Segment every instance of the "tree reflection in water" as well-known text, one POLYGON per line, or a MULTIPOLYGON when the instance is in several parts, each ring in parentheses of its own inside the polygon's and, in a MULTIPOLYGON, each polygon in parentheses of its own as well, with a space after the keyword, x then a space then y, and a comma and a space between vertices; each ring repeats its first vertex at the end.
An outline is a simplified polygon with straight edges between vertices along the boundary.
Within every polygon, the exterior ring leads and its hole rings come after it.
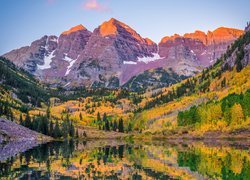
POLYGON ((76 141, 71 140, 63 142, 53 142, 46 144, 40 145, 36 147, 0 163, 0 178, 3 179, 96 179, 100 178, 111 179, 144 179, 148 178, 161 179, 180 179, 178 178, 195 179, 209 178, 216 179, 248 179, 250 176, 250 156, 247 149, 246 150, 229 147, 211 147, 207 146, 202 143, 198 143, 191 145, 179 146, 162 143, 158 144, 147 143, 138 145, 118 142, 102 145, 103 143, 76 141))

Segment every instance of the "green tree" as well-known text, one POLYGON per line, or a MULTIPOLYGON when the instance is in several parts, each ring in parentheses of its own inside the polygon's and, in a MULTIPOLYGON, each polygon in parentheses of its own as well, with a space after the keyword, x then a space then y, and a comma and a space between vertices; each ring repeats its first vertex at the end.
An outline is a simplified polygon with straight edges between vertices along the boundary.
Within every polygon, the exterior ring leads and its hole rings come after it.
POLYGON ((100 126, 101 122, 101 116, 99 112, 97 114, 97 124, 99 124, 100 126))
POLYGON ((127 130, 129 132, 133 131, 132 130, 132 124, 129 122, 127 130))
POLYGON ((83 119, 82 114, 80 111, 79 118, 82 122, 83 119))
POLYGON ((118 125, 117 126, 117 122, 118 121, 114 120, 113 127, 113 131, 117 131, 118 125))
POLYGON ((58 138, 61 136, 61 133, 58 120, 56 118, 56 122, 54 130, 53 137, 58 138))
POLYGON ((25 119, 24 123, 25 127, 32 129, 31 124, 31 119, 29 115, 29 113, 27 113, 25 119))
POLYGON ((105 122, 105 129, 106 131, 110 131, 110 127, 109 122, 107 119, 105 122))
POLYGON ((48 135, 49 134, 51 136, 53 136, 54 126, 53 122, 54 121, 50 120, 49 131, 48 135))
POLYGON ((118 126, 118 131, 120 132, 124 132, 124 127, 123 120, 124 119, 120 118, 118 126))
POLYGON ((74 137, 75 135, 75 129, 72 121, 70 124, 69 133, 70 137, 74 137))
POLYGON ((20 125, 24 126, 23 117, 22 118, 22 113, 20 113, 20 116, 19 121, 20 125))

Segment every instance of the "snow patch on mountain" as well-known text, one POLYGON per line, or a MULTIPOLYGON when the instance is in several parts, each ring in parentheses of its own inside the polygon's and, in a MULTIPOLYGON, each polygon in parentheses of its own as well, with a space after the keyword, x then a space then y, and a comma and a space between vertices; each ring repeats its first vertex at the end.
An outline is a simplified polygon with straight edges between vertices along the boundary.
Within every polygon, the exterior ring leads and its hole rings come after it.
POLYGON ((130 61, 123 61, 123 65, 124 64, 136 65, 137 63, 138 62, 130 61))
POLYGON ((137 58, 138 62, 143 62, 147 64, 147 63, 158 60, 165 58, 163 57, 159 57, 161 56, 157 53, 152 53, 152 56, 148 56, 140 57, 137 58))
POLYGON ((67 56, 66 52, 65 55, 64 60, 65 60, 70 63, 69 64, 67 67, 67 69, 65 75, 66 76, 67 76, 71 70, 71 68, 74 64, 78 58, 80 56, 78 55, 79 56, 75 59, 73 59, 67 56))
POLYGON ((55 56, 54 54, 55 50, 53 51, 48 55, 44 57, 44 64, 42 65, 37 65, 38 69, 42 70, 51 68, 50 62, 51 64, 52 60, 55 56))

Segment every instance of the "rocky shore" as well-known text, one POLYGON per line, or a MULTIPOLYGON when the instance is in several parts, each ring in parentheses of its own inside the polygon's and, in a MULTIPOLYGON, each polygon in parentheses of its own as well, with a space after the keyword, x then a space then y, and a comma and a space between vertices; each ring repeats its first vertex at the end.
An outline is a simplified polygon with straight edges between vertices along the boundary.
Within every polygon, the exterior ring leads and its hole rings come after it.
POLYGON ((48 142, 52 140, 52 138, 41 134, 31 130, 27 128, 5 119, 0 118, 0 161, 3 161, 10 157, 14 156, 19 153, 23 152, 40 144, 48 142))

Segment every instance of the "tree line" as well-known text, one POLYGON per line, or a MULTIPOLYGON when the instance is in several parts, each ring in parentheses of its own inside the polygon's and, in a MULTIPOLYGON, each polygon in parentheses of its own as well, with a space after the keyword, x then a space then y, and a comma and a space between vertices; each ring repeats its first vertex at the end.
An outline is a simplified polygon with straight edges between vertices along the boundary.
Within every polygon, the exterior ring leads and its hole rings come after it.
POLYGON ((124 123, 122 118, 121 117, 117 123, 117 120, 109 120, 106 113, 103 114, 102 119, 100 114, 98 111, 97 116, 97 117, 95 121, 93 122, 98 126, 99 130, 110 131, 122 132, 122 134, 125 130, 124 127, 124 123))
POLYGON ((191 125, 198 124, 217 123, 218 121, 223 122, 224 122, 226 126, 235 125, 240 125, 250 117, 250 89, 244 93, 238 94, 231 94, 224 98, 220 101, 213 101, 196 106, 191 107, 190 109, 185 111, 179 112, 177 119, 178 126, 186 126, 191 125))
POLYGON ((24 120, 23 118, 23 114, 20 114, 20 120, 19 118, 20 125, 24 126, 30 129, 43 134, 46 135, 56 138, 75 138, 73 137, 79 138, 79 135, 78 130, 70 119, 69 116, 69 114, 66 114, 66 117, 61 119, 62 120, 60 124, 58 119, 53 120, 50 116, 50 112, 48 107, 48 109, 46 115, 37 115, 32 118, 30 117, 29 113, 26 114, 24 120))

